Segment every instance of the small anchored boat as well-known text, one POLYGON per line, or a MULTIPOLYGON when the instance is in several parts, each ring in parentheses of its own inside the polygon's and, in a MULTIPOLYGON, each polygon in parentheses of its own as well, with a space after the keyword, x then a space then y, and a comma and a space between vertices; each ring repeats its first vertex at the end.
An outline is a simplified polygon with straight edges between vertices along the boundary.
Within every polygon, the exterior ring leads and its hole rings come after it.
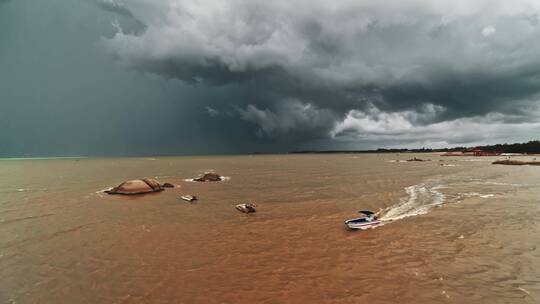
POLYGON ((189 202, 193 202, 197 200, 197 197, 196 196, 188 195, 182 195, 181 198, 182 199, 189 202))
POLYGON ((363 210, 358 212, 366 216, 363 217, 346 220, 345 223, 348 227, 350 229, 356 230, 360 229, 361 230, 365 230, 376 227, 377 226, 381 224, 381 221, 380 221, 375 213, 371 211, 365 210, 363 210))
POLYGON ((239 204, 235 206, 236 209, 241 212, 246 213, 251 213, 256 212, 256 208, 255 210, 256 205, 252 203, 242 203, 244 204, 239 204))

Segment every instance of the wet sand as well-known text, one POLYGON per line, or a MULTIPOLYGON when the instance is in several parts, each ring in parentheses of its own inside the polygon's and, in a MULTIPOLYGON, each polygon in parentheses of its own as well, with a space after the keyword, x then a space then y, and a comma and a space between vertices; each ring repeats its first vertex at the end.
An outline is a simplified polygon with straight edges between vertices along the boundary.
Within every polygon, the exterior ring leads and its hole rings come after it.
POLYGON ((0 161, 0 303, 169 303, 486 303, 537 303, 540 299, 540 226, 540 167, 491 166, 492 157, 440 157, 436 155, 413 155, 432 162, 393 162, 412 158, 410 154, 344 155, 296 155, 30 160, 0 161), (139 197, 108 196, 98 191, 128 179, 153 177, 182 187, 139 197), (387 217, 396 220, 374 230, 353 232, 346 229, 342 221, 356 216, 355 210, 386 208, 387 217), (230 180, 218 183, 191 183, 184 180, 210 170, 229 176, 230 180), (234 210, 234 204, 253 199, 258 205, 258 213, 246 215, 234 210), (193 194, 199 196, 199 203, 191 204, 179 199, 180 194, 193 194))

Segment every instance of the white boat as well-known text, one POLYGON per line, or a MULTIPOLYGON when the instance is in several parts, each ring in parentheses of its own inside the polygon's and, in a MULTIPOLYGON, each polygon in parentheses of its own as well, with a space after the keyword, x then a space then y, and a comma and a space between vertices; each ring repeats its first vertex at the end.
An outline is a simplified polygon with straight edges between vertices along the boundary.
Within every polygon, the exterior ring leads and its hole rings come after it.
POLYGON ((197 200, 197 197, 196 196, 188 195, 185 195, 181 196, 181 199, 186 200, 184 201, 192 202, 197 200))
POLYGON ((365 210, 361 210, 363 211, 359 211, 359 213, 366 215, 363 217, 346 220, 345 223, 349 229, 358 230, 365 230, 373 228, 377 226, 381 225, 381 221, 378 218, 373 212, 365 210))
POLYGON ((252 213, 256 212, 256 208, 255 210, 256 204, 252 203, 242 203, 244 204, 239 204, 235 206, 236 209, 241 212, 246 213, 252 213))

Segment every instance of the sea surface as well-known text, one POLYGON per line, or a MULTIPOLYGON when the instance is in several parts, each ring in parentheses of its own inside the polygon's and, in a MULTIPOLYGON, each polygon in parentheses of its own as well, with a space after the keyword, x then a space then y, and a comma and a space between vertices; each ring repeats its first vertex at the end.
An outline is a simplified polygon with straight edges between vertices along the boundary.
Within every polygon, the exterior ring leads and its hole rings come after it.
POLYGON ((130 158, 34 159, 0 160, 0 303, 40 303, 45 304, 76 303, 277 303, 540 303, 540 167, 491 165, 497 157, 442 157, 435 154, 329 154, 130 158), (163 192, 135 197, 111 196, 101 192, 124 181, 148 176, 179 186, 163 192), (361 209, 382 210, 384 225, 368 231, 349 231, 342 221, 356 216, 361 209), (208 171, 228 177, 224 182, 202 183, 185 181, 208 171), (243 214, 234 209, 235 204, 253 200, 257 205, 257 214, 243 214), (195 194, 200 200, 192 204, 178 199, 181 194, 195 194), (404 162, 414 156, 432 161, 404 162))

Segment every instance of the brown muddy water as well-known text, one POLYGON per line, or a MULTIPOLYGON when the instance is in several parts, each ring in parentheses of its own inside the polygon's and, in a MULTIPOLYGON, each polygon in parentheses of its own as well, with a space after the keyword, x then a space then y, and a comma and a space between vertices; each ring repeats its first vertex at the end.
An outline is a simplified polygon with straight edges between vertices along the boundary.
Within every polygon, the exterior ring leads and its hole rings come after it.
POLYGON ((399 162, 415 155, 296 155, 20 160, 0 160, 0 303, 353 303, 540 303, 540 167, 525 166, 519 167, 490 165, 495 158, 440 157, 436 155, 416 155, 434 160, 429 162, 399 162), (161 193, 134 197, 108 196, 99 191, 128 179, 152 177, 181 186, 161 193), (384 219, 395 219, 376 229, 356 232, 347 230, 342 221, 355 217, 357 209, 385 209, 384 219), (196 183, 183 181, 206 171, 214 171, 231 178, 220 183, 196 183), (248 215, 236 212, 234 204, 250 200, 258 203, 258 213, 248 215), (178 197, 183 194, 196 194, 201 200, 191 205, 178 197))

